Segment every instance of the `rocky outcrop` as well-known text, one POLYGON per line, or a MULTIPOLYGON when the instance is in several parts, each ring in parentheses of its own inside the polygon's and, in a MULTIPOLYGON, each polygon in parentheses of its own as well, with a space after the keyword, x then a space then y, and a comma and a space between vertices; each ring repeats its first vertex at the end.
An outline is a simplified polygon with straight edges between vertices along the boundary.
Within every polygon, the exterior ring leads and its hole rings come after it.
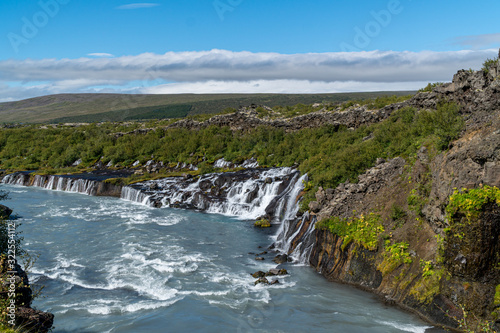
MULTIPOLYGON (((356 128, 362 125, 376 123, 388 118, 392 112, 408 105, 407 101, 389 105, 380 109, 369 110, 367 106, 354 106, 343 110, 341 106, 334 110, 329 111, 325 109, 307 114, 288 118, 281 117, 274 119, 267 117, 260 117, 256 110, 258 106, 254 105, 248 107, 244 107, 231 114, 217 115, 205 121, 197 121, 193 119, 183 119, 164 127, 164 129, 175 128, 184 128, 192 130, 197 130, 211 126, 228 127, 234 131, 247 131, 261 126, 279 128, 288 132, 295 131, 306 128, 315 128, 330 125, 338 127, 343 126, 350 128, 356 128)), ((132 134, 146 134, 157 129, 151 128, 141 128, 130 132, 122 133, 113 133, 115 137, 132 134)), ((272 109, 263 106, 271 111, 272 109)))
POLYGON ((169 126, 170 128, 181 127, 191 129, 198 129, 213 126, 227 126, 234 130, 248 130, 260 126, 265 126, 284 129, 286 131, 294 131, 306 128, 320 127, 325 125, 344 126, 351 128, 356 128, 363 124, 375 123, 387 118, 393 110, 398 108, 399 104, 395 104, 388 107, 376 110, 370 110, 365 106, 355 107, 342 111, 339 109, 332 111, 328 111, 324 110, 290 118, 271 119, 259 118, 255 107, 243 108, 234 113, 226 115, 217 115, 204 122, 200 122, 189 119, 181 120, 169 126))
POLYGON ((330 280, 346 283, 372 291, 387 300, 417 313, 431 322, 456 329, 465 315, 464 310, 468 312, 468 326, 483 321, 494 322, 500 318, 498 311, 500 304, 497 294, 500 283, 500 209, 497 202, 490 202, 481 207, 477 216, 471 219, 459 212, 451 216, 445 211, 455 188, 475 189, 485 185, 500 187, 500 72, 498 62, 491 66, 488 72, 459 71, 450 83, 438 86, 431 92, 420 93, 402 104, 422 109, 434 109, 442 100, 455 101, 460 105, 466 126, 461 138, 451 143, 447 151, 437 154, 424 146, 419 150, 415 162, 410 163, 400 158, 387 161, 378 160, 375 166, 359 177, 357 183, 346 182, 333 189, 318 188, 315 201, 309 203, 309 212, 313 218, 296 219, 286 236, 293 238, 287 254, 294 253, 298 244, 308 241, 313 249, 308 256, 309 263, 330 280), (348 219, 372 212, 377 214, 384 229, 376 249, 368 249, 355 240, 346 245, 343 238, 324 229, 315 229, 312 241, 307 231, 311 228, 305 222, 313 223, 333 217, 348 219), (398 261, 402 254, 387 250, 387 246, 401 243, 406 261, 398 261))
MULTIPOLYGON (((2 283, 0 286, 0 299, 6 305, 7 321, 17 327, 22 327, 24 332, 36 332, 44 333, 49 331, 53 325, 54 315, 50 313, 31 308, 31 304, 33 297, 27 274, 17 263, 17 261, 13 264, 7 257, 7 255, 3 254, 0 257, 0 279, 2 283), (15 297, 11 296, 15 293, 15 297)), ((12 212, 9 208, 2 206, 0 208, 4 208, 5 215, 0 216, 3 220, 9 218, 12 212)))
POLYGON ((381 188, 392 182, 395 177, 401 175, 406 161, 401 158, 396 158, 387 162, 382 159, 377 160, 377 165, 369 170, 365 173, 359 176, 357 184, 348 182, 340 184, 337 188, 325 190, 321 187, 316 194, 316 201, 311 202, 309 208, 316 214, 319 221, 332 216, 336 216, 344 218, 352 215, 353 210, 365 211, 371 204, 367 203, 365 208, 362 204, 365 200, 367 195, 376 195, 381 188))
POLYGON ((407 105, 414 106, 418 108, 434 109, 440 101, 453 101, 460 105, 462 114, 464 114, 468 129, 472 130, 479 129, 485 124, 496 119, 492 111, 500 109, 500 64, 497 60, 497 63, 490 66, 488 72, 480 71, 460 70, 454 76, 452 82, 439 85, 430 92, 424 92, 416 94, 413 98, 406 102, 407 105))

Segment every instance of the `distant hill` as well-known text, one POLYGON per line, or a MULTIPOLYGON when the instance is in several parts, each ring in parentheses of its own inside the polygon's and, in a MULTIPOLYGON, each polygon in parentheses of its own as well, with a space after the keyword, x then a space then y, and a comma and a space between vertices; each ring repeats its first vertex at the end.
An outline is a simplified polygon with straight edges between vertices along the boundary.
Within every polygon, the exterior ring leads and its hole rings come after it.
POLYGON ((180 94, 158 95, 120 94, 63 94, 43 96, 14 102, 0 103, 0 123, 44 123, 117 121, 174 118, 182 118, 190 115, 219 113, 226 108, 236 108, 253 104, 260 104, 272 107, 278 105, 283 106, 326 102, 339 103, 349 100, 356 100, 372 98, 387 95, 406 95, 412 93, 408 91, 392 92, 337 93, 333 94, 180 94))

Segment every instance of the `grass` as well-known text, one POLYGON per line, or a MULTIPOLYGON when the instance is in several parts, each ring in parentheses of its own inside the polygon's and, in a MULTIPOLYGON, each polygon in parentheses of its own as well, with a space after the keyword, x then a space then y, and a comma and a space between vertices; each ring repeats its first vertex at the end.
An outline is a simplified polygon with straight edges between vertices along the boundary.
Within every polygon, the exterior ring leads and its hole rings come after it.
POLYGON ((153 95, 101 94, 65 94, 45 96, 14 102, 0 103, 0 118, 2 123, 38 123, 68 121, 76 121, 95 122, 134 119, 168 118, 182 116, 188 110, 187 115, 206 114, 216 114, 227 108, 237 109, 241 106, 253 104, 292 106, 301 103, 305 104, 322 103, 341 103, 351 99, 367 99, 389 94, 394 95, 408 94, 410 92, 368 92, 366 93, 308 94, 187 94, 153 95))

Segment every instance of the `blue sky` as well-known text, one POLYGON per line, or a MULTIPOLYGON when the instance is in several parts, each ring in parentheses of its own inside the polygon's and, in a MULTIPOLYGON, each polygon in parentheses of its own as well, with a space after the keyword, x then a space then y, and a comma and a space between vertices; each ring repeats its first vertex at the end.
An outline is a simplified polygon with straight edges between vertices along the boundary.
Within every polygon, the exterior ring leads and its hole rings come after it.
POLYGON ((500 45, 498 18, 500 2, 495 1, 362 0, 358 1, 240 0, 199 0, 139 2, 115 0, 1 0, 0 8, 0 102, 54 93, 90 92, 170 93, 189 92, 285 92, 300 93, 375 90, 415 89, 429 81, 449 81, 456 70, 470 67, 478 69, 485 58, 495 56, 500 45))

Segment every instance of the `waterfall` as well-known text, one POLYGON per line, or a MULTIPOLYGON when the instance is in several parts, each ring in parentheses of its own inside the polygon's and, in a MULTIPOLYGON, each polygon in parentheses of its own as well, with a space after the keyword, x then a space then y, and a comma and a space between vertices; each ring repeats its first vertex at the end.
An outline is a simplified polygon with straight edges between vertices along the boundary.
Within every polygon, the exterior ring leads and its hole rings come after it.
MULTIPOLYGON (((272 168, 270 169, 249 169, 237 172, 217 173, 203 175, 196 179, 186 179, 182 177, 171 177, 157 180, 147 181, 124 187, 120 196, 124 199, 156 207, 175 207, 196 209, 202 211, 253 220, 262 217, 270 219, 274 225, 279 225, 278 230, 273 238, 276 249, 291 256, 295 260, 302 263, 307 263, 315 239, 314 228, 316 217, 306 213, 300 218, 296 218, 299 208, 299 196, 304 187, 303 183, 308 180, 307 174, 300 176, 299 172, 291 168, 272 168)), ((224 165, 221 160, 219 165, 224 165)))
MULTIPOLYGON (((291 256, 294 260, 305 263, 308 259, 314 240, 314 226, 316 221, 315 217, 306 213, 300 218, 296 217, 299 208, 298 199, 304 183, 307 179, 307 175, 300 175, 296 169, 282 168, 256 169, 252 168, 235 172, 215 173, 203 175, 197 178, 171 177, 137 183, 129 186, 124 186, 121 190, 121 198, 127 200, 154 207, 175 207, 195 209, 211 213, 216 213, 240 218, 253 220, 263 217, 267 218, 275 225, 279 225, 278 229, 273 238, 276 249, 291 256)), ((68 175, 38 175, 32 176, 27 172, 19 172, 5 176, 2 180, 3 183, 16 185, 33 186, 54 190, 81 193, 89 195, 96 195, 100 182, 68 175)), ((249 160, 244 162, 254 168, 256 161, 249 160)), ((218 164, 223 165, 224 161, 220 160, 218 164)))
POLYGON ((163 179, 143 182, 124 187, 122 191, 122 198, 133 201, 158 207, 164 206, 171 207, 193 208, 211 213, 215 213, 247 219, 255 219, 265 216, 277 223, 283 215, 288 216, 294 214, 294 203, 289 205, 290 197, 296 198, 297 188, 296 183, 300 180, 298 171, 291 168, 272 168, 270 169, 263 169, 243 170, 238 172, 214 173, 201 176, 197 179, 185 179, 181 177, 171 177, 163 179))
POLYGON ((141 191, 128 186, 126 186, 122 188, 121 197, 122 199, 126 200, 140 203, 145 205, 149 205, 150 203, 150 196, 147 195, 141 191))
POLYGON ((95 195, 100 182, 88 179, 74 178, 70 176, 48 175, 36 175, 31 178, 29 174, 20 172, 7 175, 2 179, 2 183, 14 185, 31 186, 54 190, 72 192, 81 193, 89 195, 95 195))

